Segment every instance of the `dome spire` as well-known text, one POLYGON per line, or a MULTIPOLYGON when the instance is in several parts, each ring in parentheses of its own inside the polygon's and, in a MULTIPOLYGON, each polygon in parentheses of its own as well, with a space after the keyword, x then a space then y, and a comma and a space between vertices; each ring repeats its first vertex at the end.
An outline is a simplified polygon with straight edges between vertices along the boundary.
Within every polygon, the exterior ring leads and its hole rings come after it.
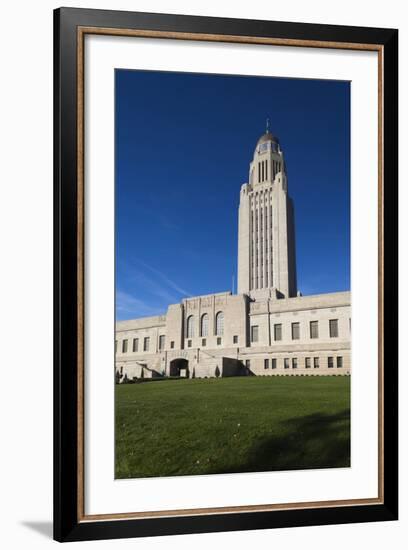
POLYGON ((267 134, 270 133, 270 119, 268 116, 266 119, 266 132, 267 134))

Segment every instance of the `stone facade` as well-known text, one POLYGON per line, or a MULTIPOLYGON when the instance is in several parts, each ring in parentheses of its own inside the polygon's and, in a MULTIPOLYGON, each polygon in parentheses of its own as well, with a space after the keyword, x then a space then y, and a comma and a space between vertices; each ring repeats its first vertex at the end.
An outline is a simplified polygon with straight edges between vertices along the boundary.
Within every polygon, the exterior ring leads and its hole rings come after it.
POLYGON ((309 296, 301 296, 297 289, 296 275, 293 202, 288 195, 286 169, 279 141, 267 131, 258 141, 249 170, 249 182, 241 187, 238 230, 238 295, 226 292, 188 298, 177 304, 170 305, 165 315, 117 322, 115 348, 117 381, 121 382, 143 377, 167 376, 204 377, 250 375, 349 375, 351 371, 350 356, 351 313, 349 291, 309 296))
POLYGON ((249 170, 249 182, 241 185, 239 212, 238 235, 238 293, 254 295, 257 290, 273 288, 278 290, 283 297, 295 296, 297 291, 294 232, 294 219, 293 204, 288 194, 288 183, 284 158, 278 139, 267 131, 258 141, 249 170))

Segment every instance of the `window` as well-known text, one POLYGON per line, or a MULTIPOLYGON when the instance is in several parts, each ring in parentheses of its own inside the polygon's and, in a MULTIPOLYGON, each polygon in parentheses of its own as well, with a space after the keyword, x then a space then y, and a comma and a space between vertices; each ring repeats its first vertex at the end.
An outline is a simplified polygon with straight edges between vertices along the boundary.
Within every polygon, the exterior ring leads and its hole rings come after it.
POLYGON ((275 324, 274 327, 274 339, 275 341, 279 341, 282 340, 282 325, 280 324, 275 324))
POLYGON ((289 368, 289 358, 284 358, 284 368, 287 369, 289 368))
POLYGON ((264 369, 269 369, 269 359, 264 359, 264 369))
POLYGON ((188 340, 188 347, 191 347, 192 345, 192 341, 190 340, 188 340))
POLYGON ((255 325, 251 327, 251 342, 258 342, 259 332, 259 327, 255 325))
POLYGON ((238 337, 239 336, 235 335, 233 337, 233 342, 234 344, 238 344, 238 337))
POLYGON ((159 350, 163 350, 165 346, 165 337, 164 335, 160 335, 159 338, 159 350))
POLYGON ((186 337, 188 338, 192 338, 194 335, 194 318, 191 314, 187 319, 186 332, 186 337))
POLYGON ((117 353, 117 344, 118 344, 117 340, 115 340, 115 353, 117 353))
POLYGON ((122 353, 127 353, 128 349, 128 340, 126 339, 122 341, 122 353))
POLYGON ((292 358, 292 368, 295 369, 298 367, 298 362, 297 358, 292 358))
POLYGON ((319 334, 318 333, 318 321, 310 321, 310 338, 313 339, 318 338, 319 334))
POLYGON ((333 320, 329 320, 329 329, 330 337, 338 337, 338 320, 336 319, 331 319, 333 320))
POLYGON ((293 323, 292 324, 292 340, 296 340, 300 338, 300 324, 299 322, 295 322, 293 323))
POLYGON ((170 344, 170 348, 173 349, 174 349, 174 343, 175 345, 174 341, 171 341, 170 344))
POLYGON ((342 368, 343 366, 343 358, 342 356, 338 356, 337 359, 337 368, 342 368))
POLYGON ((247 369, 250 369, 250 360, 245 360, 245 365, 247 369))
POLYGON ((272 369, 276 369, 277 367, 277 360, 278 359, 274 358, 272 359, 272 363, 271 367, 272 369))
POLYGON ((208 314, 203 314, 201 318, 201 325, 200 330, 201 332, 201 336, 204 337, 208 336, 208 321, 209 319, 208 314))
POLYGON ((216 335, 221 336, 224 334, 224 313, 222 312, 218 312, 216 316, 216 335))
POLYGON ((217 337, 217 345, 221 345, 222 340, 221 337, 217 337))
POLYGON ((133 352, 138 352, 138 348, 139 340, 138 338, 134 338, 133 341, 133 348, 132 346, 133 352))
POLYGON ((311 359, 310 357, 306 357, 305 360, 305 368, 311 368, 311 359))
POLYGON ((206 345, 206 340, 204 337, 202 340, 202 346, 205 347, 206 345))
POLYGON ((319 357, 314 357, 313 361, 314 365, 314 368, 319 368, 319 357))
POLYGON ((333 357, 329 356, 328 359, 328 368, 333 368, 334 364, 334 362, 333 357))
POLYGON ((149 351, 150 342, 150 338, 149 337, 145 337, 144 339, 143 348, 144 351, 149 351))

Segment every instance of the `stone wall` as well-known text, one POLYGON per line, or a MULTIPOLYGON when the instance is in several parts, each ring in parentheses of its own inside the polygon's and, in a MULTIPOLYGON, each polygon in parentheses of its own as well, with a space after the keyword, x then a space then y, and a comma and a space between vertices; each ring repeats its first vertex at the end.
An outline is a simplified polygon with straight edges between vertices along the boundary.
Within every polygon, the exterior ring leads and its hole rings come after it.
POLYGON ((167 315, 139 319, 117 323, 116 340, 116 371, 131 378, 147 377, 169 375, 171 362, 178 359, 187 360, 189 377, 213 377, 218 366, 221 376, 242 375, 245 369, 252 375, 347 375, 351 373, 350 354, 350 325, 351 321, 350 292, 345 292, 281 299, 270 290, 257 300, 252 300, 246 295, 232 295, 228 292, 185 299, 182 303, 169 306, 167 315), (216 316, 221 310, 225 316, 223 334, 216 334, 216 316), (204 314, 208 314, 208 335, 201 334, 201 319, 204 314), (318 338, 311 338, 310 324, 313 320, 318 322, 318 338), (188 317, 192 317, 193 334, 187 338, 186 325, 188 317), (338 335, 330 334, 330 321, 337 321, 338 335), (275 339, 275 325, 281 325, 281 339, 275 339), (251 340, 253 327, 257 327, 257 341, 251 340), (293 323, 298 323, 299 339, 293 328, 293 323), (144 350, 147 337, 148 349, 144 350))

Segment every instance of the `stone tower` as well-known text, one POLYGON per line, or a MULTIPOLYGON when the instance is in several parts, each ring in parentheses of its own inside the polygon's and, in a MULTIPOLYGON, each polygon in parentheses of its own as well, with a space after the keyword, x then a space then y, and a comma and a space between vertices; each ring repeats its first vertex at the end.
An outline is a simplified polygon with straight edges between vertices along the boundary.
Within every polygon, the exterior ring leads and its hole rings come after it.
POLYGON ((271 134, 267 123, 266 132, 258 139, 249 171, 249 182, 242 185, 240 195, 238 239, 238 294, 247 294, 255 299, 272 296, 281 297, 295 297, 297 292, 293 203, 288 194, 287 176, 283 153, 277 138, 271 134))

